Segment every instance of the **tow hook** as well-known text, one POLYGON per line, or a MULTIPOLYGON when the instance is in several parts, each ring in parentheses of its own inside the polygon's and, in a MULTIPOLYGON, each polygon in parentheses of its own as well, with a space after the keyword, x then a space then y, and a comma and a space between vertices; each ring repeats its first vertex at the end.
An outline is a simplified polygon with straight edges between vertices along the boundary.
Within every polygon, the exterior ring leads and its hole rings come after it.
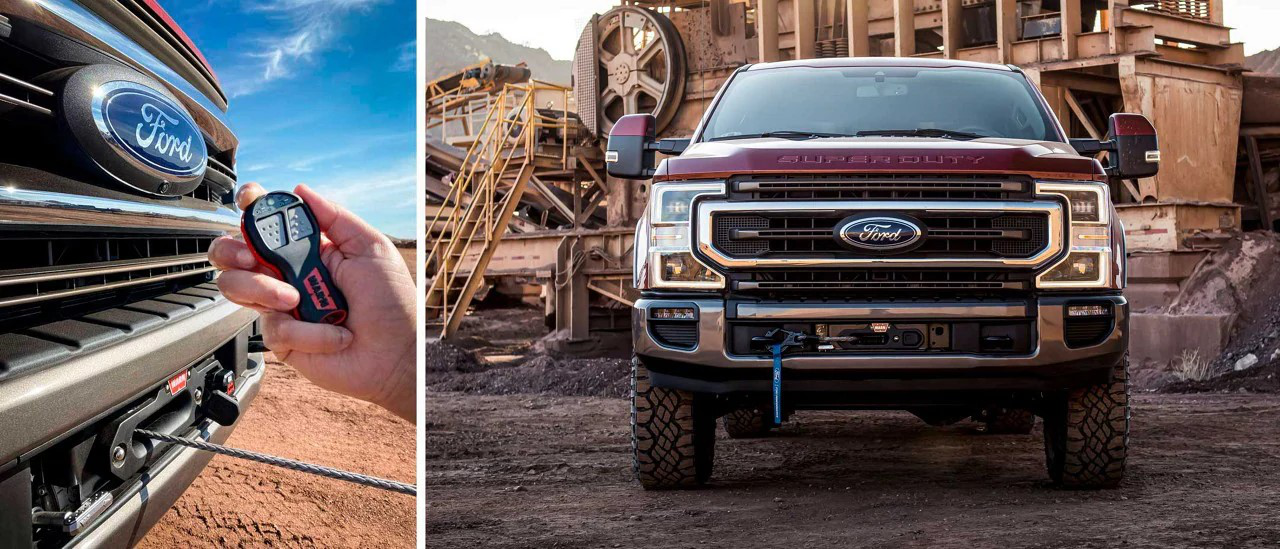
POLYGON ((76 510, 59 512, 35 510, 32 513, 32 525, 59 528, 65 533, 73 536, 79 533, 83 527, 91 523, 108 509, 114 501, 111 493, 105 491, 94 495, 85 500, 76 510))
POLYGON ((769 331, 764 336, 754 337, 752 341, 769 345, 773 358, 772 391, 774 418, 774 424, 780 426, 783 419, 781 399, 782 367, 782 354, 792 347, 801 347, 808 341, 816 338, 816 336, 776 328, 769 331))
POLYGON ((198 403, 205 416, 222 426, 230 426, 236 422, 240 414, 238 399, 233 396, 235 385, 235 371, 228 369, 218 368, 210 372, 206 384, 209 393, 203 396, 202 401, 198 403))

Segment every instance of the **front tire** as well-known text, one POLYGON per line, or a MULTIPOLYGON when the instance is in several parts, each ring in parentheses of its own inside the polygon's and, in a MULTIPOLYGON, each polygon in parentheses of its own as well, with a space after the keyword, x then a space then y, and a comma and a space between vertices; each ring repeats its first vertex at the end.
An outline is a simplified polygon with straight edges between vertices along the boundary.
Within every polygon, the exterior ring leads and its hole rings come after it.
POLYGON ((709 481, 714 461, 715 425, 714 411, 705 400, 692 392, 651 386, 648 369, 638 357, 632 356, 632 428, 633 472, 644 489, 677 489, 692 488, 709 481))
POLYGON ((1048 403, 1044 418, 1046 464, 1050 478, 1056 483, 1067 488, 1086 489, 1113 488, 1120 484, 1125 474, 1130 418, 1128 386, 1128 355, 1114 367, 1109 381, 1073 390, 1048 403))
POLYGON ((765 437, 773 427, 773 419, 763 409, 756 407, 733 410, 722 418, 725 431, 731 439, 743 439, 765 437))

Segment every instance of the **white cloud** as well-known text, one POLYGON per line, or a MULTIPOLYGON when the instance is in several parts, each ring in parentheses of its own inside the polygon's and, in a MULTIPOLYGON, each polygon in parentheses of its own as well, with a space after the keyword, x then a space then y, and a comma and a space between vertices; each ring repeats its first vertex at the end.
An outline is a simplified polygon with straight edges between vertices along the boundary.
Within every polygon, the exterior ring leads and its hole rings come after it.
POLYGON ((382 148, 389 145, 404 143, 411 143, 415 138, 414 131, 355 136, 351 136, 347 141, 327 144, 324 148, 316 148, 323 151, 314 154, 295 157, 283 166, 291 171, 308 172, 318 167, 324 167, 328 169, 342 168, 341 164, 333 161, 365 154, 382 148))
POLYGON ((281 31, 257 39, 257 51, 248 54, 249 66, 240 70, 232 70, 226 89, 231 97, 245 96, 260 91, 276 80, 292 77, 314 60, 315 55, 338 46, 344 20, 355 13, 364 12, 388 0, 257 0, 243 4, 243 11, 252 14, 260 14, 283 25, 281 31))
POLYGON ((398 55, 390 70, 394 72, 412 72, 416 70, 416 40, 412 40, 398 46, 398 55))

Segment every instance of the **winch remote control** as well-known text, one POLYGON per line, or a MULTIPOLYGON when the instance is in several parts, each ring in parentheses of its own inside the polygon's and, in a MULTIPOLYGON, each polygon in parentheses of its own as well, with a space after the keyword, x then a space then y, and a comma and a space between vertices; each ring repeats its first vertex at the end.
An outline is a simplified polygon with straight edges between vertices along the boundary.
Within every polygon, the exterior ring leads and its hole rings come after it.
POLYGON ((242 217, 241 230, 256 259, 299 291, 301 298, 292 315, 299 320, 316 323, 343 324, 348 312, 346 301, 320 257, 321 236, 314 214, 300 197, 290 192, 274 191, 260 197, 247 207, 242 217))

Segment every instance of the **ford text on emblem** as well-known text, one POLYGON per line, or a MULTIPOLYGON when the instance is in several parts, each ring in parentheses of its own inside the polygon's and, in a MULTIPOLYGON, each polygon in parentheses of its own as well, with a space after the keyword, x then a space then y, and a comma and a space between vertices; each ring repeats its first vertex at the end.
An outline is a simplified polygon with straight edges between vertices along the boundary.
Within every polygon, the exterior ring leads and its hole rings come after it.
POLYGON ((103 137, 114 146, 138 167, 164 178, 188 179, 202 175, 207 164, 207 150, 203 137, 195 123, 182 108, 160 93, 140 84, 123 81, 112 81, 101 85, 94 91, 92 110, 94 121, 103 137))
POLYGON ((887 252, 904 251, 920 242, 924 236, 925 232, 918 220, 905 216, 897 215, 859 215, 842 220, 835 228, 835 238, 847 246, 859 250, 887 252))

